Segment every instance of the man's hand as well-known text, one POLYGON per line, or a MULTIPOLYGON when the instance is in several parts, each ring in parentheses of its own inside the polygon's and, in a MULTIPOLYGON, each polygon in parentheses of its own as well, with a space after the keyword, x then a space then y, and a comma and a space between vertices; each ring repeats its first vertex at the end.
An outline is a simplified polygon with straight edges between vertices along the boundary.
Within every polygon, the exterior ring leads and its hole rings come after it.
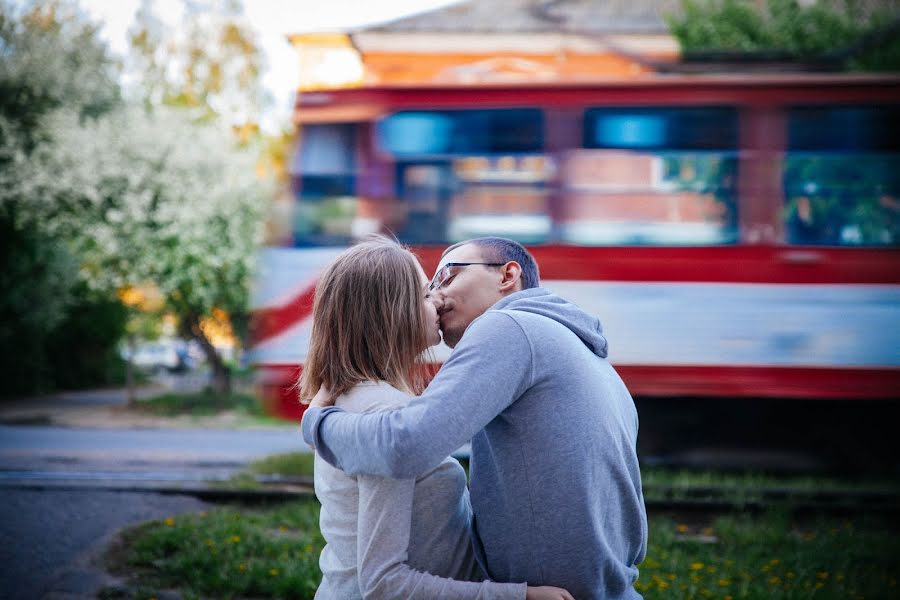
POLYGON ((310 407, 322 408, 334 405, 334 400, 325 385, 322 385, 319 389, 317 393, 310 402, 310 407))
POLYGON ((548 586, 538 586, 540 587, 527 586, 526 600, 576 600, 569 592, 564 589, 548 586))

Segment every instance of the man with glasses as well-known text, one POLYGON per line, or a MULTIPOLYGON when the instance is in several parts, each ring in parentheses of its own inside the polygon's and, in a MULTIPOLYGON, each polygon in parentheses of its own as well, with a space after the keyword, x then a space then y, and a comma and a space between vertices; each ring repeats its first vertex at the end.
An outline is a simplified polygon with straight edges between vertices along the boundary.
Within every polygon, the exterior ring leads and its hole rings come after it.
POLYGON ((456 244, 445 251, 429 289, 438 311, 444 340, 454 350, 424 393, 405 408, 384 413, 354 414, 312 403, 302 422, 304 439, 327 461, 349 473, 402 478, 414 478, 437 466, 447 455, 471 439, 471 495, 475 553, 486 574, 496 581, 558 586, 567 590, 577 599, 641 598, 633 586, 646 551, 647 527, 636 449, 638 418, 631 395, 606 359, 607 345, 598 319, 539 285, 538 266, 522 245, 502 238, 481 238, 456 244))

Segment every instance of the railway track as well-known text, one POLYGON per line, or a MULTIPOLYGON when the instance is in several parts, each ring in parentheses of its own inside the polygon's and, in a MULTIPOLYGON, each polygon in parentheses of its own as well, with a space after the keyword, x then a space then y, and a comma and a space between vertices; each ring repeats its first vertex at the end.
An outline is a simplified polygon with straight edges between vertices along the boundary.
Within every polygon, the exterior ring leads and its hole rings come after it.
MULTIPOLYGON (((830 488, 814 489, 784 486, 677 486, 651 485, 644 488, 645 504, 649 512, 672 513, 701 516, 724 514, 761 513, 773 510, 782 510, 794 515, 826 515, 845 516, 865 514, 900 517, 900 488, 830 488)), ((209 502, 242 502, 251 503, 274 502, 313 497, 313 483, 310 477, 256 476, 254 487, 236 486, 223 476, 199 480, 186 478, 181 471, 144 473, 15 471, 0 471, 0 488, 47 490, 101 489, 111 491, 133 491, 137 489, 156 493, 190 495, 209 502)))

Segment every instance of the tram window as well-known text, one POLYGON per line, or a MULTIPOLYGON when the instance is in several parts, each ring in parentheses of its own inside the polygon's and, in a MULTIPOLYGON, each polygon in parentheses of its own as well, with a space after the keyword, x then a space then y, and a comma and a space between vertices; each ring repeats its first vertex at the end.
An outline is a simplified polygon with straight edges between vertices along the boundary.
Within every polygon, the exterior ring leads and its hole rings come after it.
POLYGON ((406 111, 393 114, 378 122, 377 133, 379 148, 398 157, 412 157, 490 153, 517 153, 540 152, 543 145, 543 113, 540 109, 518 108, 513 109, 458 110, 454 111, 406 111))
POLYGON ((410 243, 445 243, 473 237, 499 235, 532 244, 547 241, 552 229, 548 208, 547 184, 554 172, 553 162, 543 154, 544 116, 540 109, 526 108, 504 109, 417 111, 405 111, 392 114, 379 122, 376 132, 379 148, 395 157, 398 205, 396 231, 401 240, 410 243))
POLYGON ((709 245, 734 243, 737 239, 736 212, 737 152, 738 111, 730 107, 602 107, 585 111, 583 148, 570 153, 563 166, 564 189, 560 211, 559 233, 564 241, 587 245, 709 245))
POLYGON ((852 245, 881 246, 900 246, 900 106, 818 106, 794 106, 788 112, 788 151, 785 157, 783 182, 785 193, 785 226, 787 241, 792 244, 845 246, 852 245))
POLYGON ((298 192, 291 221, 294 243, 298 246, 347 244, 352 236, 358 201, 355 195, 356 175, 355 145, 358 137, 357 124, 318 124, 305 126, 300 133, 299 146, 292 159, 291 170, 298 192))
POLYGON ((511 238, 527 244, 536 244, 548 241, 553 224, 549 215, 547 182, 552 179, 555 169, 553 162, 547 156, 533 154, 493 156, 470 155, 444 160, 399 163, 397 169, 398 194, 404 218, 397 228, 398 237, 406 243, 448 243, 476 237, 495 235, 511 238))

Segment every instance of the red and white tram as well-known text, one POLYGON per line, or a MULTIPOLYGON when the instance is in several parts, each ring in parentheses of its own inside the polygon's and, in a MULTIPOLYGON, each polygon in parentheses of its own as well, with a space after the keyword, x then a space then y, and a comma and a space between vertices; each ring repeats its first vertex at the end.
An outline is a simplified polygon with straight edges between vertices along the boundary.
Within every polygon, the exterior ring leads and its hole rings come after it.
POLYGON ((715 397, 890 400, 900 398, 900 77, 808 75, 660 76, 644 80, 556 84, 360 88, 299 94, 296 112, 300 140, 292 165, 297 199, 284 219, 285 245, 265 249, 255 297, 255 340, 251 353, 275 412, 296 417, 302 411, 289 387, 303 365, 308 340, 313 290, 319 271, 357 236, 387 230, 413 248, 430 274, 445 246, 458 240, 487 235, 510 237, 525 242, 540 264, 542 284, 599 316, 610 341, 610 359, 636 397, 715 397))

